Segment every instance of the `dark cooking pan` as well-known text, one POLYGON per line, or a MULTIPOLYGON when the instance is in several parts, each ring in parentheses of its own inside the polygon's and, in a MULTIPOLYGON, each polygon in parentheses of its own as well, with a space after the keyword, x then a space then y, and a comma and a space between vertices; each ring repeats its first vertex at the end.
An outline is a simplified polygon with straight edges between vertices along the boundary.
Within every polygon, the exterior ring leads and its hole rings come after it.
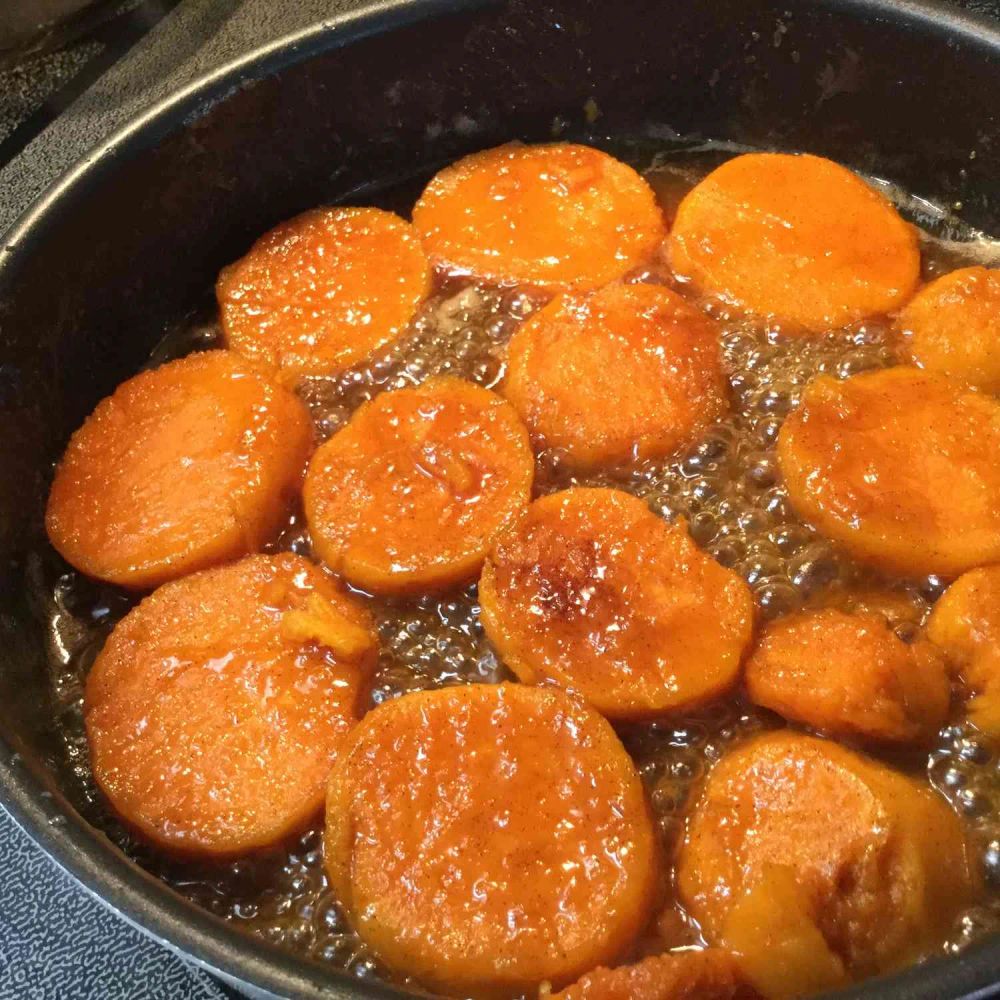
MULTIPOLYGON (((49 192, 7 236, 0 258, 0 566, 0 797, 39 845, 99 897, 160 940, 261 995, 346 997, 393 995, 253 941, 178 897, 115 850, 74 808, 72 784, 61 769, 47 692, 47 652, 23 586, 27 552, 39 543, 46 478, 69 433, 102 395, 140 366, 161 334, 203 298, 217 270, 274 223, 315 204, 347 195, 374 181, 413 175, 446 159, 512 137, 535 139, 578 132, 588 124, 583 108, 600 109, 599 131, 664 138, 694 134, 825 154, 959 209, 967 223, 1000 232, 1000 32, 991 23, 932 4, 883 0, 671 0, 460 2, 393 0, 355 5, 356 11, 254 52, 153 108, 49 192)), ((851 996, 917 998, 984 996, 1000 975, 1000 940, 990 940, 961 955, 860 987, 851 996)))

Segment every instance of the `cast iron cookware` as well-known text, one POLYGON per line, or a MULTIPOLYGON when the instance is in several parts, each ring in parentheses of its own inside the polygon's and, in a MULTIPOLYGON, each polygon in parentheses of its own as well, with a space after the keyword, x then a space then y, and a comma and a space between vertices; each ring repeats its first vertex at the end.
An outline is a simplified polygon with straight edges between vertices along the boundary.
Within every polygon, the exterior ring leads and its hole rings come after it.
MULTIPOLYGON (((100 898, 152 935, 258 996, 372 997, 397 995, 252 940, 182 899, 121 855, 75 811, 70 783, 61 771, 48 698, 42 623, 32 614, 24 579, 27 552, 39 544, 48 478, 69 434, 100 399, 141 365, 163 331, 203 299, 221 265, 237 257, 259 233, 303 209, 342 197, 363 197, 365 185, 413 175, 464 153, 516 137, 532 140, 583 133, 586 107, 602 112, 594 129, 663 140, 692 135, 823 154, 959 209, 967 223, 1000 233, 1000 30, 990 21, 927 2, 896 0, 511 0, 387 0, 353 3, 349 12, 248 54, 149 110, 47 192, 0 245, 0 799, 42 848, 100 898)), ((941 959, 850 991, 853 997, 922 998, 985 996, 1000 977, 1000 940, 993 938, 954 958, 941 959)))

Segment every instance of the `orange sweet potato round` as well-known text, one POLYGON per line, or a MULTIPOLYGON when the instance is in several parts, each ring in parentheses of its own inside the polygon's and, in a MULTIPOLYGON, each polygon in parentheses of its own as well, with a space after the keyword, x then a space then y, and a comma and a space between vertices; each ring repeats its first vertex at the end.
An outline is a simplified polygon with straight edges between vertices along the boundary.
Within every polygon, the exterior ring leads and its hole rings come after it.
POLYGON ((382 394, 360 408, 347 425, 316 451, 309 467, 304 490, 305 509, 315 551, 327 565, 356 585, 375 592, 397 594, 434 590, 472 579, 479 570, 491 540, 500 529, 523 511, 530 498, 534 466, 527 433, 513 408, 496 394, 460 379, 447 376, 428 380, 422 386, 382 394))
POLYGON ((746 981, 732 955, 720 949, 709 948, 704 950, 682 951, 649 957, 633 965, 610 969, 598 968, 584 975, 577 983, 551 996, 555 1000, 750 1000, 758 995, 746 981))
POLYGON ((927 636, 944 651, 955 665, 969 697, 966 706, 969 717, 976 726, 994 738, 1000 737, 1000 564, 969 571, 957 579, 935 605, 927 625, 927 636))
POLYGON ((916 233, 885 198, 844 167, 816 156, 761 153, 738 156, 713 171, 684 198, 675 218, 668 248, 673 269, 690 279, 700 291, 721 296, 751 312, 773 316, 811 332, 820 332, 901 307, 915 291, 919 277, 920 261, 916 233))
POLYGON ((565 143, 530 146, 511 144, 470 155, 439 172, 428 185, 413 210, 413 220, 433 261, 440 266, 497 281, 528 284, 555 291, 593 289, 614 280, 653 254, 665 236, 664 223, 651 188, 632 168, 595 148, 565 143))
POLYGON ((579 488, 549 495, 532 503, 524 519, 499 536, 485 564, 479 587, 482 624, 503 661, 526 683, 552 682, 577 691, 608 718, 639 720, 705 702, 729 689, 736 681, 744 649, 751 639, 754 606, 746 583, 696 548, 683 527, 665 523, 634 497, 616 490, 579 488))
POLYGON ((1000 392, 1000 270, 970 267, 957 270, 936 279, 918 293, 898 316, 896 324, 904 349, 913 361, 924 368, 953 376, 972 386, 994 393, 1000 392))
POLYGON ((151 588, 167 580, 253 552, 276 534, 298 489, 313 440, 308 411, 293 394, 270 381, 256 366, 227 351, 212 351, 187 357, 131 378, 104 400, 73 436, 56 471, 46 511, 46 526, 51 543, 69 563, 89 575, 130 588, 151 588))
MULTIPOLYGON (((760 947, 795 958, 810 920, 850 976, 861 977, 893 969, 939 948, 956 914, 974 895, 975 881, 961 824, 949 807, 925 786, 834 743, 786 730, 756 736, 726 754, 710 773, 688 819, 686 835, 679 851, 677 875, 680 896, 711 942, 721 942, 742 952, 741 963, 749 971, 767 964, 767 954, 752 955, 755 934, 760 947), (798 895, 796 920, 784 920, 788 883, 775 882, 775 866, 790 870, 798 895)), ((825 959, 828 978, 836 979, 838 961, 825 959)))
POLYGON ((373 208, 340 208, 313 209, 281 224, 260 238, 245 256, 221 271, 216 288, 227 345, 253 359, 279 368, 290 377, 333 374, 350 367, 400 335, 431 288, 430 267, 418 237, 410 224, 392 213, 373 208))
POLYGON ((620 285, 607 287, 589 297, 567 296, 555 300, 525 323, 510 341, 504 392, 536 437, 561 450, 572 465, 584 467, 621 462, 633 456, 642 458, 668 455, 691 441, 726 410, 725 383, 716 333, 711 323, 672 291, 651 285, 620 285))
POLYGON ((746 665, 745 684, 752 700, 790 719, 835 735, 860 736, 886 742, 923 742, 931 738, 945 721, 950 703, 950 684, 943 659, 928 640, 918 639, 909 645, 897 637, 882 616, 848 614, 832 608, 789 615, 767 626, 746 665))
POLYGON ((504 684, 447 688, 407 695, 374 709, 354 732, 331 773, 324 849, 328 876, 359 934, 382 962, 437 991, 458 995, 510 995, 531 991, 545 980, 561 986, 597 964, 618 959, 649 919, 658 877, 656 838, 636 769, 607 722, 562 692, 504 684))
POLYGON ((320 570, 299 556, 255 556, 166 584, 136 607, 116 626, 86 680, 85 720, 94 778, 118 814, 155 844, 187 855, 228 856, 271 845, 303 827, 320 810, 333 756, 358 716, 359 694, 376 657, 376 638, 367 612, 320 570))
POLYGON ((778 458, 792 504, 800 515, 847 549, 853 556, 888 571, 911 576, 935 573, 949 576, 1000 558, 1000 404, 945 377, 902 367, 852 377, 841 382, 822 375, 808 386, 798 409, 787 418, 778 437, 778 458))

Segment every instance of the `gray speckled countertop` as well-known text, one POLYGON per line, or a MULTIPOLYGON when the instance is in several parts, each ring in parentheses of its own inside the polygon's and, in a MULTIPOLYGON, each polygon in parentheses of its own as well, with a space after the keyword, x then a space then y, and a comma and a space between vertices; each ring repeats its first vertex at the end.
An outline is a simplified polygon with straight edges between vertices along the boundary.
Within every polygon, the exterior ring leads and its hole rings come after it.
POLYGON ((0 899, 0 999, 5 1000, 113 1000, 220 1000, 233 995, 208 975, 165 950, 86 894, 71 877, 56 867, 0 809, 0 843, 2 847, 2 895, 0 899))

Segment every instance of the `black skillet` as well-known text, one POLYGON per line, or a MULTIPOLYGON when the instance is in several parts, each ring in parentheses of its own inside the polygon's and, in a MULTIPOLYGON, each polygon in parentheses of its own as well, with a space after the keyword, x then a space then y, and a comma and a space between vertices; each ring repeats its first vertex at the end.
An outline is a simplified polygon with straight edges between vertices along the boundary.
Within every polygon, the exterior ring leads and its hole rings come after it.
MULTIPOLYGON (((178 897, 125 858, 75 813, 59 758, 47 696, 42 630, 27 604, 24 555, 38 540, 47 478, 68 434, 101 396, 138 368, 165 328, 202 299, 219 267, 242 252, 255 235, 302 209, 509 138, 540 139, 585 128, 585 106, 602 112, 594 127, 610 135, 698 135, 821 153, 952 206, 972 225, 1000 234, 1000 33, 995 22, 932 3, 882 0, 555 0, 392 0, 348 4, 350 12, 255 51, 157 105, 120 132, 101 155, 87 159, 44 196, 0 243, 0 625, 0 799, 42 848, 101 899, 160 940, 259 996, 350 997, 395 995, 251 940, 178 897)), ((863 987, 844 995, 922 1000, 985 995, 1000 978, 1000 938, 863 987)))

